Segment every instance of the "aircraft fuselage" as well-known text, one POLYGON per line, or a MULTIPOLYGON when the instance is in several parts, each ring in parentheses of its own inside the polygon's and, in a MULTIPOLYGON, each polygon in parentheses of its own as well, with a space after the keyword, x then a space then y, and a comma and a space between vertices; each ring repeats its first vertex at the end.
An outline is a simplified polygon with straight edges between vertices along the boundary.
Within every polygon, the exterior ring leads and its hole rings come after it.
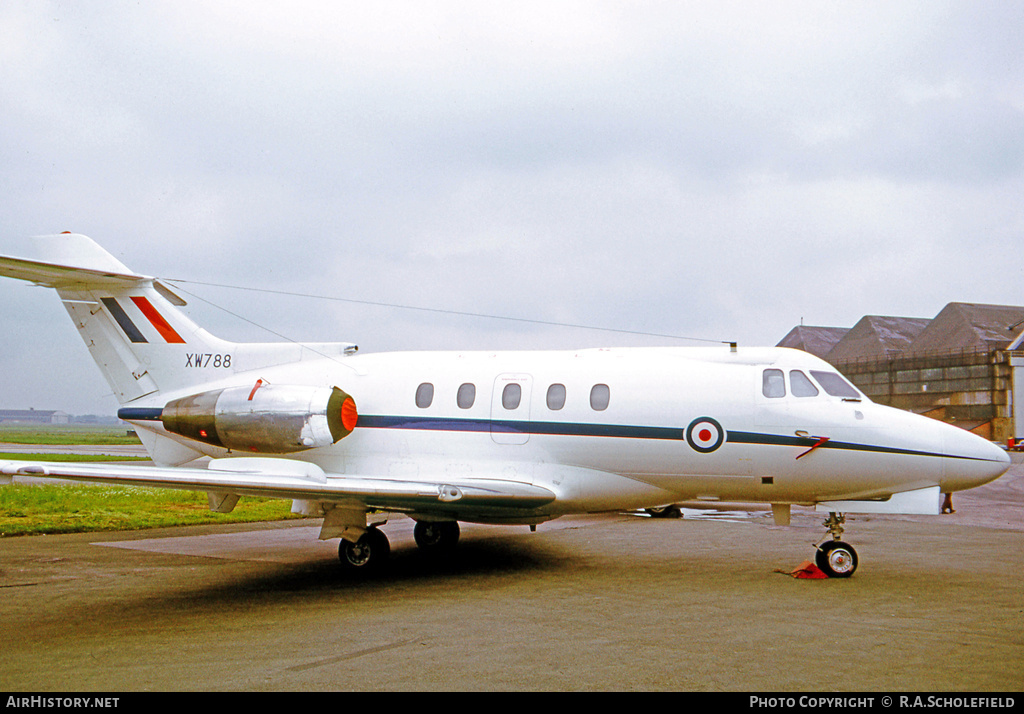
MULTIPOLYGON (((1004 472, 1008 461, 1003 450, 956 427, 870 402, 861 395, 831 396, 812 373, 835 375, 834 367, 806 353, 774 348, 728 350, 724 348, 634 348, 544 352, 420 352, 369 354, 310 360, 238 374, 207 386, 270 384, 336 384, 354 397, 360 415, 352 434, 337 443, 290 457, 315 463, 329 475, 376 473, 396 479, 494 477, 534 484, 551 490, 558 497, 531 516, 553 517, 563 513, 642 507, 689 500, 797 503, 877 498, 934 485, 944 493, 980 485, 1004 472), (780 374, 784 385, 777 396, 766 392, 766 369, 780 374)), ((202 445, 203 452, 216 457, 229 455, 226 449, 202 445)), ((152 418, 136 424, 165 433, 152 418)))

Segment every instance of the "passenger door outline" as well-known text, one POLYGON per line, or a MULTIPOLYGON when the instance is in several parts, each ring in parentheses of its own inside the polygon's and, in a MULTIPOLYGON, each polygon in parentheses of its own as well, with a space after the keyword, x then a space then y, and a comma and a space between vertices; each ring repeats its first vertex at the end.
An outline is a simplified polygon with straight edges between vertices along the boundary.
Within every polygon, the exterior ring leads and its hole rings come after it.
POLYGON ((529 439, 529 427, 532 392, 532 375, 520 373, 505 373, 497 376, 494 381, 491 401, 490 430, 492 438, 498 444, 525 444, 529 439), (519 402, 515 409, 507 409, 503 404, 503 395, 507 386, 513 384, 519 384, 521 391, 519 402))

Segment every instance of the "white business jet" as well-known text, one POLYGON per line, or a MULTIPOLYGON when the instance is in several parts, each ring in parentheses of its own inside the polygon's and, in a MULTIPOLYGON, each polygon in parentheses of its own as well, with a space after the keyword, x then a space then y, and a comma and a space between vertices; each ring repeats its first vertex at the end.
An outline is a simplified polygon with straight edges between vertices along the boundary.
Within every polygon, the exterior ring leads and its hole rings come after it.
POLYGON ((117 415, 134 426, 156 465, 0 462, 0 479, 23 475, 205 491, 212 511, 229 513, 242 495, 292 499, 294 512, 323 518, 320 539, 340 538, 339 557, 344 566, 358 570, 379 567, 391 550, 382 526, 389 514, 402 513, 414 519, 416 544, 427 551, 449 551, 459 539, 459 522, 536 525, 566 514, 634 510, 693 500, 770 503, 777 524, 789 524, 791 504, 813 505, 827 515, 825 540, 816 550, 816 564, 832 577, 850 577, 859 563, 855 550, 841 539, 846 513, 940 513, 940 494, 976 487, 1001 476, 1010 466, 1006 451, 976 435, 931 419, 872 403, 827 363, 804 352, 775 348, 645 348, 560 351, 358 353, 355 344, 232 343, 214 337, 178 310, 186 302, 156 278, 136 274, 84 235, 64 234, 37 238, 34 258, 0 257, 0 274, 55 289, 121 406, 117 415))

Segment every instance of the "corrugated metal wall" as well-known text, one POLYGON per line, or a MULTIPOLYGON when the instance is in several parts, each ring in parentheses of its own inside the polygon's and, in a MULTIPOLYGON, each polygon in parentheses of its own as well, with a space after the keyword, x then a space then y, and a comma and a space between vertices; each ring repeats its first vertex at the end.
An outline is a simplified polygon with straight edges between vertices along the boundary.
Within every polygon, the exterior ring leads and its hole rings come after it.
POLYGON ((832 363, 875 402, 923 414, 958 425, 993 440, 1003 442, 1014 436, 1013 392, 1014 388, 1013 369, 1010 363, 1010 353, 1005 350, 995 350, 988 352, 960 352, 885 359, 839 362, 832 363))

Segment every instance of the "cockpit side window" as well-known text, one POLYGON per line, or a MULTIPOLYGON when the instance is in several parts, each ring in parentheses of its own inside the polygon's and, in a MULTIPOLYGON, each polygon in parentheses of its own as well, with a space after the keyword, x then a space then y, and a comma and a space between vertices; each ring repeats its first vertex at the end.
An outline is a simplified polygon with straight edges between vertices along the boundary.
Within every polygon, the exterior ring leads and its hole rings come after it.
POLYGON ((811 370, 811 374, 821 387, 831 396, 844 398, 861 399, 862 395, 843 378, 838 373, 822 371, 811 370))
POLYGON ((802 371, 796 370, 790 370, 790 386, 793 396, 798 397, 814 397, 818 395, 819 391, 810 380, 802 371))
POLYGON ((778 398, 785 397, 786 393, 784 377, 783 371, 778 369, 765 369, 763 373, 762 386, 762 392, 765 397, 774 398, 778 398))

